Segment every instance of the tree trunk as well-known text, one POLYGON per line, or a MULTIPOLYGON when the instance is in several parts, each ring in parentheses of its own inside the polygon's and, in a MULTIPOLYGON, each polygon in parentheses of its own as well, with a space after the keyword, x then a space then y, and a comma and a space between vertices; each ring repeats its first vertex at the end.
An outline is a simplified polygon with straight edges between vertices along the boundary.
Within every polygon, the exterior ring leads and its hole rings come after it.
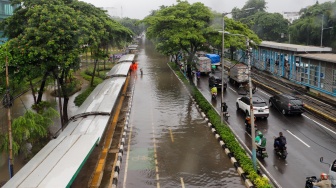
POLYGON ((56 72, 54 71, 56 70, 53 70, 53 74, 55 79, 56 79, 57 83, 58 97, 59 109, 61 124, 62 131, 64 127, 63 117, 62 108, 61 96, 61 92, 60 81, 56 72))
POLYGON ((69 98, 68 96, 63 96, 63 119, 64 125, 67 123, 69 119, 68 120, 68 115, 67 111, 68 112, 67 110, 69 98))
POLYGON ((34 87, 32 83, 32 80, 29 80, 30 86, 31 88, 34 101, 34 104, 38 103, 37 102, 36 96, 35 93, 34 87))
POLYGON ((94 67, 91 80, 91 87, 93 87, 93 83, 95 75, 96 68, 97 60, 98 62, 97 58, 94 62, 94 67))
POLYGON ((42 100, 43 93, 47 77, 48 77, 49 73, 50 72, 46 72, 43 77, 42 80, 39 91, 38 90, 38 95, 37 102, 35 103, 39 104, 42 100))

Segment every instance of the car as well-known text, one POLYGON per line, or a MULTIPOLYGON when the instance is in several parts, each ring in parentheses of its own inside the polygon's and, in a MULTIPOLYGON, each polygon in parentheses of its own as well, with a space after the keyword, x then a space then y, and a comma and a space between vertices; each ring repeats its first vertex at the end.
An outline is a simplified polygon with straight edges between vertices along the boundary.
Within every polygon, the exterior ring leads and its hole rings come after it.
MULTIPOLYGON (((258 96, 253 96, 252 99, 254 116, 257 117, 268 118, 269 114, 269 108, 265 100, 258 96)), ((237 98, 236 103, 237 110, 241 110, 247 115, 245 116, 250 116, 250 97, 244 96, 242 97, 237 98)))
MULTIPOLYGON (((220 88, 222 87, 222 81, 221 76, 218 76, 212 73, 210 73, 209 76, 209 81, 208 79, 209 85, 209 87, 217 86, 215 87, 220 88)), ((223 82, 224 86, 223 88, 225 91, 227 87, 227 83, 224 78, 223 82)))
POLYGON ((279 110, 282 114, 286 115, 287 114, 297 114, 301 115, 304 111, 304 109, 303 102, 299 99, 289 94, 278 94, 271 97, 270 97, 269 101, 269 105, 270 107, 274 107, 279 110))

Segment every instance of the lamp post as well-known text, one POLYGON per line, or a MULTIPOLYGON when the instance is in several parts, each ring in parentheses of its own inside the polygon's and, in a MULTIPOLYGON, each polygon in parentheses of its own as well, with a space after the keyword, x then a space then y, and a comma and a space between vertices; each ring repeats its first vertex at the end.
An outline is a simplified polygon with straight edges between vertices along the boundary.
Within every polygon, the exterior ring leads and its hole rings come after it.
POLYGON ((251 75, 251 71, 250 52, 250 42, 254 42, 250 40, 247 36, 240 34, 232 34, 226 31, 222 33, 228 34, 234 36, 240 36, 245 38, 246 40, 246 54, 248 58, 248 73, 249 81, 248 79, 249 84, 249 88, 250 106, 250 110, 251 128, 252 146, 252 156, 253 166, 255 171, 257 170, 256 159, 256 148, 257 148, 254 140, 255 138, 255 131, 254 116, 252 94, 252 86, 251 75))
POLYGON ((322 13, 322 19, 321 32, 321 40, 320 47, 324 46, 323 45, 323 30, 330 29, 334 28, 333 27, 323 28, 324 20, 324 16, 322 13))
POLYGON ((236 11, 224 13, 222 14, 223 18, 222 27, 222 51, 221 56, 222 54, 221 61, 221 65, 222 69, 221 74, 221 81, 222 86, 221 89, 221 122, 223 122, 224 118, 224 114, 227 110, 227 106, 225 102, 224 101, 224 87, 223 89, 224 83, 224 56, 225 52, 224 47, 225 42, 224 41, 224 37, 225 33, 229 34, 229 32, 225 32, 225 16, 232 13, 238 12, 252 10, 256 8, 254 7, 250 7, 252 8, 248 8, 238 11, 236 11))
POLYGON ((250 53, 249 40, 246 36, 246 44, 247 48, 246 52, 248 57, 248 67, 249 73, 248 71, 249 77, 249 86, 250 104, 250 110, 251 128, 252 146, 252 156, 253 166, 255 171, 257 170, 256 159, 256 145, 254 140, 255 136, 255 132, 254 117, 253 105, 252 94, 252 89, 251 74, 251 70, 250 53))

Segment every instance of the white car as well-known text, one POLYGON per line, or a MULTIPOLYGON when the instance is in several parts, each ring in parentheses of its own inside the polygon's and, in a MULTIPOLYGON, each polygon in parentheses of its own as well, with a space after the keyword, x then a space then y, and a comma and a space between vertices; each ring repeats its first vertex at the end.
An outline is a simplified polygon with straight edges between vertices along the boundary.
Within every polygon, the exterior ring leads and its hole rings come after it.
MULTIPOLYGON (((268 118, 269 114, 269 109, 267 104, 262 98, 257 96, 253 96, 252 98, 253 106, 254 117, 259 117, 268 118)), ((246 116, 250 116, 250 98, 245 96, 243 97, 239 97, 236 102, 237 110, 241 109, 244 113, 245 111, 246 116)))

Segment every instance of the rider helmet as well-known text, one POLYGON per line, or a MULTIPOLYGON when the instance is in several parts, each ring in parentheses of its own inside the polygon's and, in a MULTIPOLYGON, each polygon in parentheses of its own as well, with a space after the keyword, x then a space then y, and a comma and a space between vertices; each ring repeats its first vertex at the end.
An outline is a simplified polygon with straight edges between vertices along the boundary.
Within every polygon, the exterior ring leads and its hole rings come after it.
POLYGON ((257 134, 259 137, 262 137, 263 135, 261 131, 258 131, 257 134))
POLYGON ((327 180, 328 179, 328 175, 325 173, 321 173, 321 180, 327 180))

